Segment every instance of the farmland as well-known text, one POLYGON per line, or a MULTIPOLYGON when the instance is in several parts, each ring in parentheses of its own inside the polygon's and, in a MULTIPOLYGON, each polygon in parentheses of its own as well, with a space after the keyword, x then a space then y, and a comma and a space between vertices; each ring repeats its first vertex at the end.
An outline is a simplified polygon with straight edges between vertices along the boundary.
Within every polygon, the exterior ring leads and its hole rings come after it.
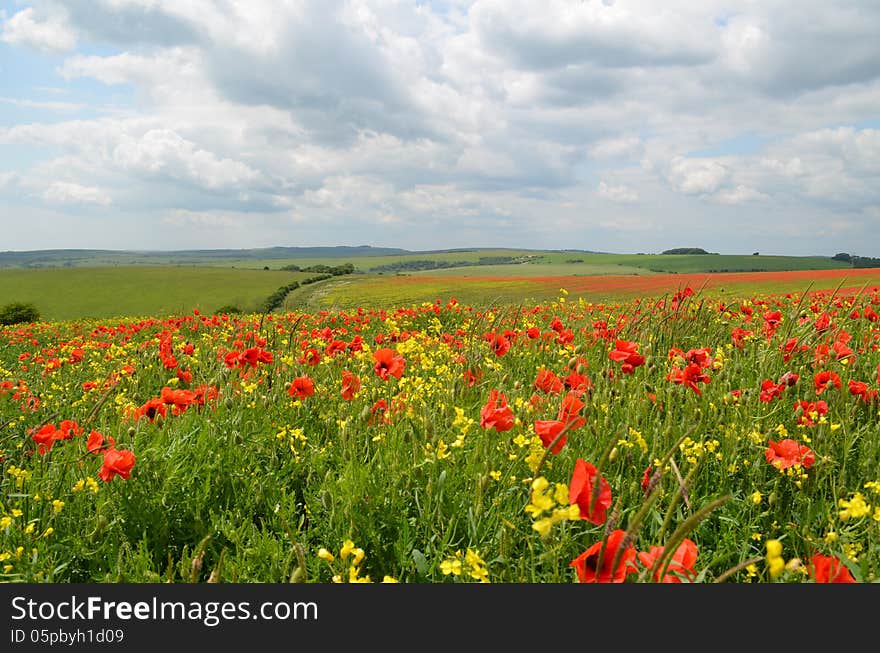
MULTIPOLYGON (((0 409, 3 504, 0 510, 0 573, 8 582, 593 583, 715 582, 744 583, 876 582, 880 574, 880 442, 877 438, 880 383, 880 288, 868 271, 851 290, 839 287, 847 277, 827 277, 807 292, 719 294, 715 283, 693 287, 687 274, 627 277, 656 285, 638 289, 644 296, 616 300, 606 291, 623 276, 471 280, 483 297, 475 306, 449 296, 416 304, 376 301, 357 287, 366 304, 340 308, 232 315, 192 310, 113 321, 91 318, 14 325, 0 328, 0 409), (520 284, 545 283, 546 301, 526 302, 520 284), (590 282, 607 298, 589 302, 577 281, 590 282)), ((462 277, 425 276, 465 289, 462 277)), ((423 279, 414 275, 360 284, 423 279)), ((776 282, 804 285, 804 277, 776 282)))

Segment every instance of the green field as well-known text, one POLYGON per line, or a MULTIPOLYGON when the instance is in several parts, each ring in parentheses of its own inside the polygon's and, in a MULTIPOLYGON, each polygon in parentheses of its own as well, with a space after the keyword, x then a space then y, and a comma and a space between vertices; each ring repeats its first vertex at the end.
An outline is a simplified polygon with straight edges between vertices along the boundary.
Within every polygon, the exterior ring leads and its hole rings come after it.
POLYGON ((0 305, 16 302, 33 303, 45 320, 68 320, 93 317, 102 318, 121 316, 155 316, 186 313, 194 309, 211 312, 225 305, 234 305, 246 311, 256 310, 260 302, 282 286, 314 275, 307 273, 203 267, 163 266, 151 267, 129 266, 107 266, 90 268, 50 268, 35 270, 0 270, 0 305))
POLYGON ((293 264, 300 266, 353 264, 358 272, 371 272, 377 267, 410 261, 430 261, 478 264, 481 258, 507 257, 530 261, 525 265, 584 265, 599 268, 614 266, 659 272, 738 271, 817 269, 847 268, 849 264, 821 256, 802 257, 762 255, 678 255, 597 253, 573 250, 545 250, 486 248, 426 251, 412 251, 394 248, 362 247, 284 247, 230 250, 190 250, 155 252, 96 250, 53 250, 26 252, 0 252, 0 269, 72 267, 175 265, 262 269, 266 267, 275 270, 293 264))
MULTIPOLYGON (((262 302, 281 287, 311 277, 316 273, 281 271, 281 267, 354 264, 356 273, 301 287, 288 295, 281 310, 345 308, 444 301, 453 297, 465 303, 548 301, 557 298, 560 287, 577 286, 577 278, 613 275, 643 278, 663 273, 684 274, 690 273, 846 269, 850 265, 830 258, 738 255, 686 255, 608 254, 576 251, 507 249, 469 249, 425 252, 365 247, 283 248, 165 252, 119 252, 96 250, 63 250, 40 252, 0 252, 0 305, 22 301, 35 304, 44 319, 62 320, 95 317, 168 314, 197 309, 208 312, 230 304, 247 311, 258 311, 262 302), (399 267, 413 261, 454 263, 458 266, 424 270, 399 267)), ((600 285, 575 293, 592 302, 644 294, 600 285)), ((769 278, 753 286, 756 292, 802 290, 806 283, 795 286, 769 278)))

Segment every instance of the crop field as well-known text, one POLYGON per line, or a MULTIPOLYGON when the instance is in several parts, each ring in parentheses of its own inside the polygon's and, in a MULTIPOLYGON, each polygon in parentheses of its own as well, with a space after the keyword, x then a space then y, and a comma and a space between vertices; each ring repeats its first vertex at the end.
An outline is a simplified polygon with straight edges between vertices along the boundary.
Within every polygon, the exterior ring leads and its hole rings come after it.
POLYGON ((145 267, 106 266, 89 268, 8 269, 0 271, 0 306, 14 301, 33 303, 45 319, 62 320, 93 317, 98 318, 141 315, 161 316, 188 311, 195 308, 208 312, 229 305, 235 305, 245 311, 256 311, 261 301, 282 286, 312 276, 304 273, 243 269, 165 266, 145 267))
MULTIPOLYGON (((397 275, 357 275, 331 280, 310 288, 300 288, 289 295, 284 305, 289 310, 340 308, 418 304, 452 296, 465 303, 500 302, 512 303, 552 301, 563 287, 577 298, 600 303, 607 301, 673 293, 688 285, 694 288, 705 288, 718 297, 732 297, 744 293, 784 293, 837 288, 857 288, 880 284, 880 268, 832 270, 790 270, 777 272, 664 274, 647 272, 621 275, 596 273, 579 275, 559 274, 570 267, 557 265, 523 265, 519 266, 494 266, 483 268, 461 268, 397 275), (514 273, 517 267, 539 272, 546 267, 550 275, 514 273), (496 276, 496 267, 509 273, 496 276)), ((596 269, 585 265, 584 271, 596 269)))
MULTIPOLYGON (((464 279, 427 277, 457 284, 456 292, 420 302, 233 315, 189 308, 168 316, 44 321, 0 327, 0 579, 8 582, 337 583, 866 583, 880 580, 880 284, 875 271, 858 277, 830 277, 807 291, 725 293, 716 282, 680 274, 631 277, 640 283, 665 278, 666 285, 619 288, 642 296, 588 301, 589 283, 607 292, 620 277, 477 280, 484 301, 463 302, 464 279), (529 303, 520 284, 544 283, 554 296, 529 303)), ((377 300, 383 285, 425 283, 425 276, 373 278, 377 300)))

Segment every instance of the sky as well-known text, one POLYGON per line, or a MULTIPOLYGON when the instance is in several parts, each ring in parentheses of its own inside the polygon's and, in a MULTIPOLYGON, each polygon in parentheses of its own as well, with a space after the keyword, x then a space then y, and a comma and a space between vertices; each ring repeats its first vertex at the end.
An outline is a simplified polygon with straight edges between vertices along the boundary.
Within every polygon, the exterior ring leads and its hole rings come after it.
POLYGON ((540 0, 271 0, 0 0, 0 251, 73 248, 157 250, 366 245, 422 250, 477 247, 501 247, 655 253, 673 247, 699 247, 724 254, 835 255, 880 256, 880 1, 796 0, 540 0))

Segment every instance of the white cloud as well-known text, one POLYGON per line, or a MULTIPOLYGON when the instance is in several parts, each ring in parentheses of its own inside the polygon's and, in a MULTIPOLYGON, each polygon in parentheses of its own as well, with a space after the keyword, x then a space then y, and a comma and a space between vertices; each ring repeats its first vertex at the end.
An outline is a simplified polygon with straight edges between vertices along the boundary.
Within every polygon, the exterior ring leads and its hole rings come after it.
POLYGON ((713 196, 714 200, 724 204, 736 205, 751 201, 759 201, 771 199, 768 195, 747 186, 741 184, 732 189, 727 189, 719 191, 713 196))
POLYGON ((615 138, 603 139, 594 144, 589 147, 588 152, 591 158, 602 161, 623 158, 638 157, 642 150, 642 144, 641 139, 635 136, 624 136, 615 138))
POLYGON ((44 200, 50 203, 67 204, 87 204, 105 206, 109 206, 112 202, 111 198, 99 188, 86 186, 70 182, 54 182, 44 191, 43 196, 44 200))
MULTIPOLYGON (((770 247, 847 250, 845 242, 871 241, 872 207, 880 206, 880 68, 880 5, 874 2, 702 2, 485 0, 415 3, 396 0, 229 2, 154 0, 36 0, 2 23, 2 37, 12 58, 33 56, 30 47, 66 54, 53 77, 13 83, 0 102, 23 109, 50 111, 0 128, 7 188, 25 189, 21 202, 78 195, 56 183, 98 190, 126 215, 153 216, 158 231, 174 226, 177 242, 198 242, 198 231, 216 227, 215 242, 243 225, 262 224, 251 240, 350 237, 365 243, 380 237, 430 246, 465 246, 502 237, 512 244, 600 247, 613 251, 652 250, 661 231, 696 230, 710 224, 719 244, 732 247, 748 238, 742 227, 732 231, 722 217, 747 202, 753 229, 774 223, 761 252, 770 247), (831 220, 851 225, 831 242, 796 240, 806 219, 817 236, 831 220), (622 214, 636 201, 652 210, 649 218, 622 214), (63 102, 43 102, 43 88, 64 89, 63 102), (613 223, 634 226, 615 247, 613 223), (63 120, 62 111, 87 110, 89 120, 63 120), (639 224, 649 236, 636 245, 639 224)), ((50 215, 62 215, 65 205, 57 201, 50 215)))
POLYGON ((77 40, 76 32, 69 27, 66 20, 66 14, 63 10, 53 7, 51 12, 38 12, 33 8, 29 7, 18 12, 3 22, 0 40, 12 45, 24 46, 51 53, 58 53, 71 50, 76 44, 77 40))
POLYGON ((672 188, 678 192, 686 194, 705 194, 712 193, 717 190, 728 175, 728 171, 726 167, 716 160, 708 159, 686 158, 681 156, 676 156, 668 164, 665 174, 672 188))
POLYGON ((597 191, 598 195, 613 202, 626 203, 636 202, 639 198, 638 193, 632 189, 623 185, 613 186, 608 185, 604 181, 600 181, 597 191))

